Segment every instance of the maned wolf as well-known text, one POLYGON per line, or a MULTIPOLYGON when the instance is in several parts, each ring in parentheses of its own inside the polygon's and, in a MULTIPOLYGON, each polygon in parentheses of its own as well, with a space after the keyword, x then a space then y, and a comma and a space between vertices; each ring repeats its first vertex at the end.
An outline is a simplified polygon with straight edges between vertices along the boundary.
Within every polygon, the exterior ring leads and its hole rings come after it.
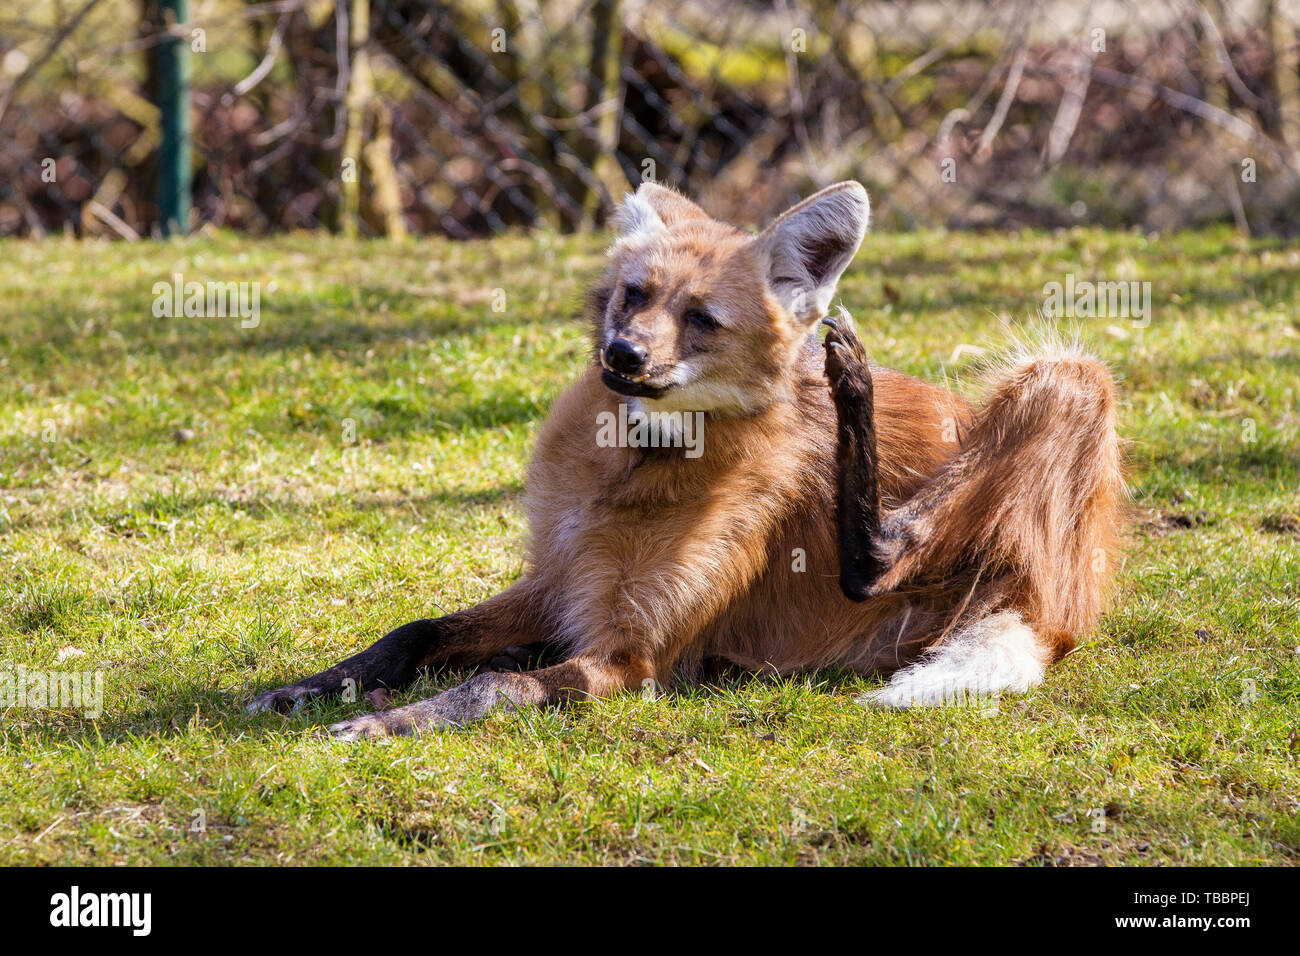
POLYGON ((870 696, 881 706, 905 706, 1028 688, 1092 626, 1103 605, 1123 488, 1112 380, 1103 364, 1072 346, 1023 350, 997 367, 982 405, 886 368, 870 366, 848 318, 826 318, 838 280, 861 244, 870 213, 864 187, 848 181, 828 188, 790 209, 758 236, 719 222, 668 188, 645 183, 622 204, 607 271, 589 297, 594 359, 542 427, 526 483, 530 537, 525 575, 508 590, 473 608, 400 626, 368 649, 319 674, 256 697, 250 710, 285 709, 348 686, 401 688, 424 668, 487 667, 527 645, 547 645, 558 662, 529 671, 487 670, 425 701, 336 723, 329 730, 344 739, 408 733, 478 720, 498 705, 552 704, 695 675, 707 659, 782 673, 833 664, 893 678, 870 696), (598 428, 622 403, 644 412, 703 414, 702 453, 596 440, 598 428), (823 318, 830 327, 823 347, 811 333, 823 318))

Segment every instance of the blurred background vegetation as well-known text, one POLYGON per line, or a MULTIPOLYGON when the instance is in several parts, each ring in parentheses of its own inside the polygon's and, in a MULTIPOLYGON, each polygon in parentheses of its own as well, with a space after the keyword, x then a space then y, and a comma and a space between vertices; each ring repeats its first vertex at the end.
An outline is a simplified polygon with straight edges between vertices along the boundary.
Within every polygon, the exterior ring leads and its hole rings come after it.
POLYGON ((433 233, 465 238, 536 226, 574 232, 600 227, 629 185, 650 177, 698 197, 717 215, 754 225, 816 186, 856 177, 875 194, 878 229, 1061 227, 1082 223, 1160 231, 1227 221, 1246 233, 1300 233, 1300 0, 1031 3, 1020 0, 900 2, 644 0, 191 0, 179 23, 166 0, 27 0, 0 11, 0 235, 37 236, 57 231, 128 238, 157 234, 161 77, 153 52, 169 42, 189 63, 189 228, 222 227, 252 233, 321 228, 362 235, 433 233))

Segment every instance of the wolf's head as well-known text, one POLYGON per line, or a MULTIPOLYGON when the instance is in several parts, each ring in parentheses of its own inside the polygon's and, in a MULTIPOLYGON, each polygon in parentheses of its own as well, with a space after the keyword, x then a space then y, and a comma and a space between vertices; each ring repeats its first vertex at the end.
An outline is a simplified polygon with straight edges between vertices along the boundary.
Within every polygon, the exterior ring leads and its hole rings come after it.
POLYGON ((865 189, 857 182, 845 182, 826 188, 788 210, 757 236, 711 218, 700 207, 667 188, 647 182, 623 201, 616 220, 619 236, 609 253, 611 265, 592 297, 595 346, 605 385, 620 394, 641 398, 657 409, 748 414, 772 402, 809 330, 826 314, 839 279, 856 252, 868 227, 869 203, 865 189))

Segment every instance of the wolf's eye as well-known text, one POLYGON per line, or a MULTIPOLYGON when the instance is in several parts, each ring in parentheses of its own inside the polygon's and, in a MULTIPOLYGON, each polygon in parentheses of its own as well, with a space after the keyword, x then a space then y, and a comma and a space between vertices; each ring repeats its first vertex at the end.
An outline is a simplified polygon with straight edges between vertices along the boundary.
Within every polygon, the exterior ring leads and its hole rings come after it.
POLYGON ((648 296, 640 286, 634 285, 626 285, 624 292, 624 303, 625 307, 636 307, 644 304, 648 300, 648 296))
POLYGON ((711 331, 718 328, 718 322, 714 317, 704 310, 695 308, 688 310, 685 314, 685 319, 690 323, 702 329, 711 331))

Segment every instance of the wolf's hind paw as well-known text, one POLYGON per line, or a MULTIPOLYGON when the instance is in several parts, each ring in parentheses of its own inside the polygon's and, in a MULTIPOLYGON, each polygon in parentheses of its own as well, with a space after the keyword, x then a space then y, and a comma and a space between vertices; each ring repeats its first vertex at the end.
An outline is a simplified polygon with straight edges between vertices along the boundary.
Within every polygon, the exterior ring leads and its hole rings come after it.
POLYGON ((863 392, 862 386, 871 382, 866 354, 852 322, 845 312, 838 317, 826 317, 821 321, 829 328, 823 344, 826 352, 825 371, 833 393, 838 396, 863 392))

